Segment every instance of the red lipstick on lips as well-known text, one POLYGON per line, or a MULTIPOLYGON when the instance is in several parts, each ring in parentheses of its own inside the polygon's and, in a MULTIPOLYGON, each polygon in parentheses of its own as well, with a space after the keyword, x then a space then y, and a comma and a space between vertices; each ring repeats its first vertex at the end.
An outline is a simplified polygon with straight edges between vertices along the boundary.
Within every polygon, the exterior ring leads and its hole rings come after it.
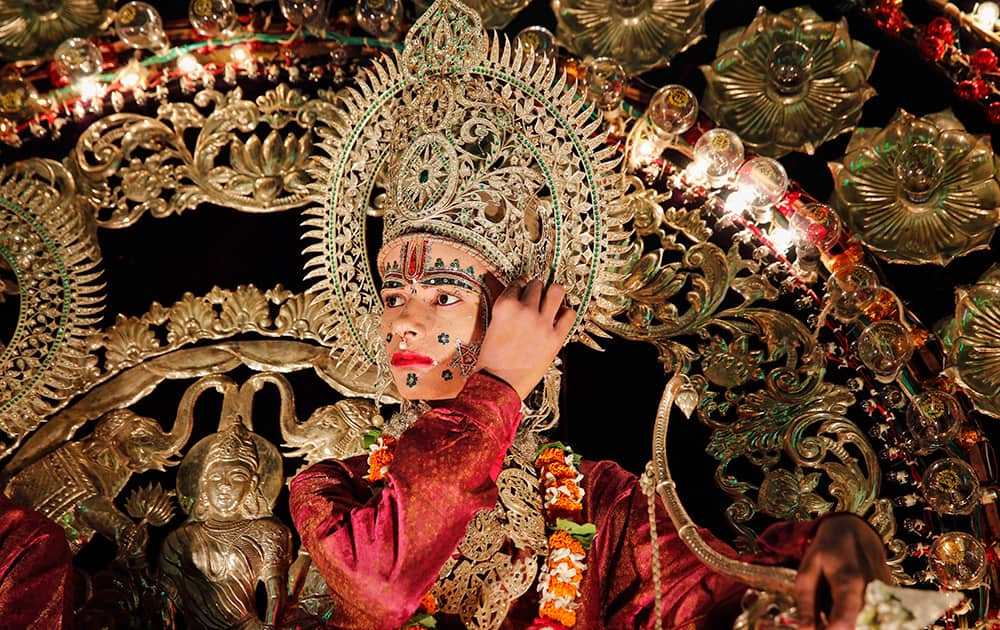
POLYGON ((429 367, 433 365, 433 359, 427 356, 411 352, 397 352, 391 356, 391 365, 395 367, 420 366, 425 367, 429 367))

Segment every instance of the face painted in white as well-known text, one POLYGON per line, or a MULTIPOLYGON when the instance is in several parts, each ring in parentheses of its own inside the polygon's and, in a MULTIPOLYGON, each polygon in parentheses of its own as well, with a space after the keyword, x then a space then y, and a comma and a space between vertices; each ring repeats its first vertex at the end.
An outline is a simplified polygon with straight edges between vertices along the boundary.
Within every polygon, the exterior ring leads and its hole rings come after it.
POLYGON ((383 302, 382 331, 394 381, 401 395, 406 399, 431 401, 452 399, 460 392, 475 365, 475 356, 469 356, 470 349, 478 347, 485 332, 491 292, 489 285, 495 284, 484 263, 464 249, 459 249, 438 238, 417 234, 391 242, 379 256, 383 284, 381 296, 383 302))

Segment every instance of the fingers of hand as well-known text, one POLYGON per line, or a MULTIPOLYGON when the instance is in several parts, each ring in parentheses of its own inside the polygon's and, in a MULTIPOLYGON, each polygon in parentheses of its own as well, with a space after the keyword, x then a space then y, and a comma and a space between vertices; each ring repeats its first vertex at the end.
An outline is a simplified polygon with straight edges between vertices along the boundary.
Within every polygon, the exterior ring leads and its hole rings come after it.
POLYGON ((817 559, 817 554, 804 557, 797 574, 794 586, 794 595, 796 600, 801 630, 810 630, 814 627, 816 616, 815 599, 821 576, 821 566, 817 559))
POLYGON ((832 599, 830 622, 827 627, 831 629, 847 630, 854 628, 858 615, 861 611, 864 599, 865 580, 857 566, 850 564, 844 564, 836 569, 829 577, 832 599))
POLYGON ((545 291, 541 306, 541 313, 550 321, 554 321, 559 313, 561 307, 566 294, 565 290, 560 284, 551 284, 545 291))
POLYGON ((544 288, 543 283, 537 279, 532 279, 526 286, 521 294, 520 302, 529 308, 533 308, 537 311, 540 305, 544 288))

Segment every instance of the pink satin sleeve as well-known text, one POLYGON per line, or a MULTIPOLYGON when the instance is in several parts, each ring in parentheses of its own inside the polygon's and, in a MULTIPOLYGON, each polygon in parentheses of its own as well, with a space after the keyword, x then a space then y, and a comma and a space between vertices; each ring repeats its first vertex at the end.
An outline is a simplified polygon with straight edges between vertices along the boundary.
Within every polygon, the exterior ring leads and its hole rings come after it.
POLYGON ((0 626, 7 628, 31 628, 62 629, 72 627, 73 614, 72 587, 72 556, 63 531, 59 526, 36 512, 21 508, 0 494, 0 626))
POLYGON ((498 498, 495 482, 520 419, 520 401, 511 387, 488 376, 474 374, 456 399, 421 416, 399 439, 384 487, 374 493, 363 477, 367 470, 363 455, 346 461, 327 460, 307 469, 292 481, 290 491, 291 514, 304 545, 339 604, 328 625, 342 629, 398 628, 412 615, 464 535, 469 522, 478 510, 492 508, 498 498))

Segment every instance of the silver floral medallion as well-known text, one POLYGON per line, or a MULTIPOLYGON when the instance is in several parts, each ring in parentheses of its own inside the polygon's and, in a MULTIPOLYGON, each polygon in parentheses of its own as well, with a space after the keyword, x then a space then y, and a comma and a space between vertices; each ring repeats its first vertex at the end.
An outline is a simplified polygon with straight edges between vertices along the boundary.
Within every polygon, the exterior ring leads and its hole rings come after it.
POLYGON ((0 59, 20 59, 46 53, 53 49, 66 39, 76 36, 87 37, 99 30, 108 19, 113 2, 109 0, 0 0, 0 59))
POLYGON ((1000 418, 1000 267, 994 265, 972 286, 958 291, 950 358, 951 368, 956 378, 964 387, 978 410, 991 416, 1000 418))
POLYGON ((853 128, 860 119, 862 106, 876 92, 866 83, 877 55, 870 47, 850 39, 846 22, 825 22, 812 9, 797 7, 774 15, 761 7, 756 17, 745 29, 738 29, 722 35, 713 64, 701 67, 708 81, 702 104, 703 109, 718 125, 736 131, 747 147, 760 154, 775 157, 794 151, 812 154, 817 146, 853 128))
POLYGON ((944 265, 975 250, 987 247, 1000 219, 1000 184, 995 173, 995 160, 988 136, 979 136, 966 132, 949 111, 918 118, 900 110, 885 129, 861 129, 853 134, 842 163, 830 164, 834 177, 832 203, 856 237, 886 260, 899 263, 944 265))
POLYGON ((552 7, 558 22, 557 34, 561 43, 574 53, 583 57, 610 57, 620 62, 628 73, 638 73, 668 64, 672 58, 702 38, 705 12, 713 0, 552 0, 552 7))

